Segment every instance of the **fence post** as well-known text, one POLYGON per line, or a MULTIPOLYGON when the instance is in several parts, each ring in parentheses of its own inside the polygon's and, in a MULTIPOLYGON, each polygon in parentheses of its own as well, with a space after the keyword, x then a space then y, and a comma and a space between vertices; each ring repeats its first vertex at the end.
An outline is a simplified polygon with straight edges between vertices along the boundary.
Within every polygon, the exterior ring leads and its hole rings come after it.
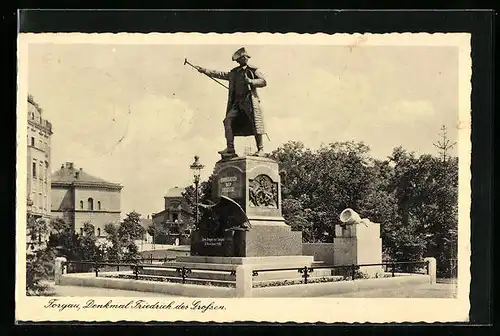
POLYGON ((99 267, 97 262, 95 262, 94 265, 94 269, 96 276, 97 277, 98 277, 99 267))
POLYGON ((133 267, 135 276, 135 280, 138 280, 139 278, 139 265, 137 264, 136 263, 133 267))
POLYGON ((240 265, 236 267, 236 297, 252 297, 252 274, 253 274, 251 266, 247 265, 240 265))
POLYGON ((351 267, 351 273, 352 279, 354 282, 355 278, 355 264, 352 264, 351 267))
POLYGON ((64 263, 67 261, 66 258, 62 257, 59 257, 55 258, 55 275, 54 280, 55 278, 55 283, 57 286, 60 282, 62 274, 64 274, 64 267, 65 269, 64 263))
POLYGON ((151 262, 150 262, 152 265, 153 261, 153 255, 151 252, 150 257, 151 262))
POLYGON ((428 263, 428 274, 430 277, 430 284, 435 284, 436 282, 436 269, 437 271, 436 263, 436 259, 432 257, 428 257, 423 259, 428 263))
POLYGON ((396 262, 392 261, 391 266, 392 277, 395 277, 395 263, 396 262))

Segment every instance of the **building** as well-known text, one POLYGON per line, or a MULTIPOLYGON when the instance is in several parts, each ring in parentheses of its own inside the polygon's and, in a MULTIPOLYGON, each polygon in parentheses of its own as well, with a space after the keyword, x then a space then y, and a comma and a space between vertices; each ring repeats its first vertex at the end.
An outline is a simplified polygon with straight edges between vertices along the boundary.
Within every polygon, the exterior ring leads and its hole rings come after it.
POLYGON ((153 222, 149 215, 147 215, 147 218, 141 218, 140 220, 140 224, 141 226, 145 231, 143 238, 140 243, 143 244, 144 242, 148 244, 152 243, 153 242, 152 237, 148 232, 149 227, 153 225, 153 222))
POLYGON ((176 187, 169 189, 164 198, 164 210, 161 211, 152 215, 152 220, 156 229, 163 233, 162 236, 155 237, 155 243, 160 244, 173 244, 177 243, 184 244, 186 239, 189 234, 193 224, 193 217, 191 209, 182 195, 183 188, 176 187))
MULTIPOLYGON (((35 102, 32 96, 28 95, 27 101, 28 105, 27 126, 27 214, 37 222, 43 221, 50 222, 51 194, 50 190, 51 182, 51 148, 52 124, 47 120, 43 119, 42 110, 39 105, 35 102)), ((36 234, 27 236, 27 249, 32 251, 41 246, 46 242, 47 237, 40 234, 36 234)))
POLYGON ((77 170, 72 162, 66 162, 59 170, 53 173, 51 187, 52 206, 51 210, 52 216, 61 218, 70 223, 78 234, 82 234, 84 223, 89 222, 94 226, 96 236, 103 237, 106 235, 104 229, 106 224, 111 223, 117 224, 120 222, 121 208, 121 194, 122 186, 116 183, 112 183, 91 175, 86 172, 81 168, 77 170))

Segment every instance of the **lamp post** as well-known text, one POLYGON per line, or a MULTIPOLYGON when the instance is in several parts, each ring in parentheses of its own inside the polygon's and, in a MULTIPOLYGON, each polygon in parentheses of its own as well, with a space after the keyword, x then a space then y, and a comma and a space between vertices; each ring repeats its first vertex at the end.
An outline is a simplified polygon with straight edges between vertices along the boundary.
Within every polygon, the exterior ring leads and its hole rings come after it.
POLYGON ((199 161, 199 156, 195 154, 194 159, 195 160, 190 166, 190 168, 193 172, 195 188, 195 222, 196 228, 198 225, 198 208, 199 188, 200 174, 201 170, 205 167, 199 161))

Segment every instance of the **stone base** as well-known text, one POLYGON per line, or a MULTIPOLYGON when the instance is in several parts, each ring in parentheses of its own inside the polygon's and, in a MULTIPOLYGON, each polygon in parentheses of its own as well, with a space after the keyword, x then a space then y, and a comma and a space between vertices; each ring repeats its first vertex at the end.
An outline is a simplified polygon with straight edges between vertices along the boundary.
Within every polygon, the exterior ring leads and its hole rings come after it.
POLYGON ((268 224, 264 225, 260 223, 251 222, 253 226, 251 230, 247 232, 235 232, 235 236, 240 236, 242 244, 240 247, 241 256, 246 257, 282 256, 293 256, 302 255, 302 232, 298 231, 291 231, 291 229, 288 225, 278 224, 268 224))
MULTIPOLYGON (((333 239, 334 252, 333 257, 333 261, 335 265, 347 265, 378 264, 382 263, 382 239, 380 239, 380 224, 369 222, 365 222, 359 224, 342 226, 338 225, 335 226, 335 232, 336 238, 333 239)), ((365 266, 359 270, 372 276, 382 272, 382 266, 365 266)))
POLYGON ((176 262, 180 263, 184 262, 189 263, 201 263, 220 264, 243 265, 269 265, 287 267, 282 265, 289 265, 301 267, 302 266, 311 266, 315 258, 311 256, 293 255, 295 256, 280 256, 258 257, 221 257, 199 256, 180 256, 176 258, 176 262))
POLYGON ((287 256, 293 256, 302 255, 302 232, 298 231, 292 231, 288 225, 278 222, 251 221, 252 228, 248 231, 228 231, 223 238, 215 238, 211 240, 201 236, 194 232, 191 239, 191 256, 243 257, 287 256))

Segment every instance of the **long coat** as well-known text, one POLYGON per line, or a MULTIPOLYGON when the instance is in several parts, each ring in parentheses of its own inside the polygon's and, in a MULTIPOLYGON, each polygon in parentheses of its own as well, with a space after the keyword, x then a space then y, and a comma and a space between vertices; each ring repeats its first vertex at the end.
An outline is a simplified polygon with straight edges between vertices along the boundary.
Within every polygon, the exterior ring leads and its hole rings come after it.
MULTIPOLYGON (((252 136, 258 134, 265 134, 263 115, 260 99, 257 92, 257 88, 265 87, 267 83, 261 72, 255 67, 247 65, 246 72, 247 76, 250 80, 251 95, 245 99, 244 110, 245 114, 241 114, 233 120, 232 129, 234 136, 252 136)), ((203 69, 204 73, 211 77, 223 80, 228 80, 229 84, 228 99, 226 113, 227 114, 235 104, 235 87, 236 73, 240 67, 237 67, 228 72, 203 69)))

